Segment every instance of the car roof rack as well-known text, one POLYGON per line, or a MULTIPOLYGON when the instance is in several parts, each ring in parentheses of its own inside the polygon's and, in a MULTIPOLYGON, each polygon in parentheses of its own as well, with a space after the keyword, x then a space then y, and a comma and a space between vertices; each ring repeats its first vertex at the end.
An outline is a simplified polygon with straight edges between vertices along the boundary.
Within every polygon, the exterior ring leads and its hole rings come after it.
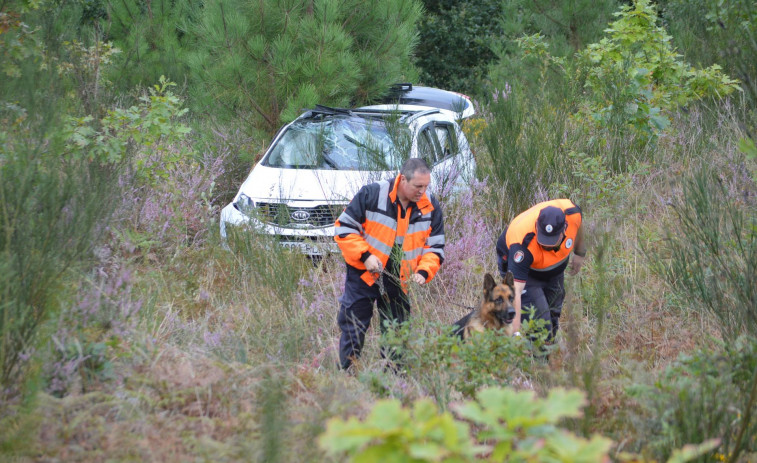
POLYGON ((312 115, 323 114, 345 114, 352 115, 352 109, 340 108, 335 108, 322 105, 316 104, 314 109, 310 110, 312 115))
POLYGON ((404 91, 412 91, 413 87, 413 83, 395 83, 390 86, 390 90, 395 92, 404 91))

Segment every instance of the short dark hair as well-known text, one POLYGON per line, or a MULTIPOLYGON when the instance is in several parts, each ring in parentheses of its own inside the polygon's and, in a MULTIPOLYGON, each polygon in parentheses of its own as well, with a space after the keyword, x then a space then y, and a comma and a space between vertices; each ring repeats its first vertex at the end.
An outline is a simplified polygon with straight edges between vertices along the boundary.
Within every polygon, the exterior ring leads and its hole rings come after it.
POLYGON ((411 180, 416 173, 425 174, 430 173, 431 170, 425 160, 418 158, 408 158, 403 164, 400 170, 400 174, 405 176, 406 180, 411 180))

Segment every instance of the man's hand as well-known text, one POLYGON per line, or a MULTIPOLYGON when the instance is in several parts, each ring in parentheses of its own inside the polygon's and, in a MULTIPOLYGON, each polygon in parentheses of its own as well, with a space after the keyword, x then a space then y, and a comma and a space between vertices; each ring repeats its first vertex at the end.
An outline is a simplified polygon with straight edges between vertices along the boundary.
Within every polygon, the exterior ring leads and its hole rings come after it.
POLYGON ((569 266, 569 275, 576 275, 580 270, 584 262, 585 258, 584 256, 579 256, 574 254, 571 259, 569 266))
POLYGON ((365 261, 366 270, 372 273, 381 273, 382 269, 382 265, 380 259, 374 255, 371 254, 365 261))
POLYGON ((425 284, 426 280, 422 275, 418 273, 414 273, 411 277, 412 281, 413 281, 418 284, 421 285, 425 284))

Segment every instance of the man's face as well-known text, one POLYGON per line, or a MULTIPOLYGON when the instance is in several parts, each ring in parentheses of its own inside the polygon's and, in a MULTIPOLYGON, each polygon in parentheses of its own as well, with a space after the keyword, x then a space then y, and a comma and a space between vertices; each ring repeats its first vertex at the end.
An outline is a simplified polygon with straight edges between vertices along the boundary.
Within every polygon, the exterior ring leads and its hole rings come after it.
POLYGON ((553 246, 548 246, 540 245, 544 250, 549 251, 555 251, 559 250, 565 238, 565 233, 563 232, 562 236, 557 244, 553 246))
POLYGON ((409 179, 402 174, 400 178, 400 183, 398 187, 398 195, 401 200, 407 200, 415 202, 419 201, 425 192, 430 183, 431 177, 430 173, 421 174, 416 172, 414 176, 409 179))

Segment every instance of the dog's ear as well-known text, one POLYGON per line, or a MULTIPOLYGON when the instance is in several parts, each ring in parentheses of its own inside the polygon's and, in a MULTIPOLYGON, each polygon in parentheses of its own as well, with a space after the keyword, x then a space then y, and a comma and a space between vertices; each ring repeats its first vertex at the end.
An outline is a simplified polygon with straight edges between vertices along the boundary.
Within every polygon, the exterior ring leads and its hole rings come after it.
POLYGON ((508 271, 503 279, 503 283, 508 286, 513 287, 514 285, 514 279, 512 271, 508 271))
POLYGON ((488 300, 489 296, 496 285, 496 283, 494 279, 491 274, 487 273, 486 272, 484 279, 484 286, 483 284, 484 294, 488 300))

